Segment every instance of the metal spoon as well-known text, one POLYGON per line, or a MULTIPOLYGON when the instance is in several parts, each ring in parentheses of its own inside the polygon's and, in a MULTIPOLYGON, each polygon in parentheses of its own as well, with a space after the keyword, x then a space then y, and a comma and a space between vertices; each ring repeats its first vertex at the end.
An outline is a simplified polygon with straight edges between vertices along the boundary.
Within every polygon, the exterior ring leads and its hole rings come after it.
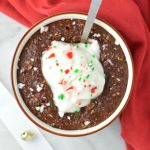
POLYGON ((81 38, 81 42, 86 42, 88 38, 90 32, 96 17, 98 11, 102 2, 102 0, 92 0, 88 14, 84 28, 81 38))

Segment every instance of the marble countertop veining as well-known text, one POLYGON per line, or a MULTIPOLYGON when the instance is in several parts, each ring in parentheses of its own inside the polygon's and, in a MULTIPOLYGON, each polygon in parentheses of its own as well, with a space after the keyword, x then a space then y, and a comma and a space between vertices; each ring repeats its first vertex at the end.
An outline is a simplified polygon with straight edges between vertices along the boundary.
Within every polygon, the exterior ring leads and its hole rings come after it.
MULTIPOLYGON (((116 119, 113 123, 104 129, 103 130, 91 135, 83 137, 78 137, 74 138, 68 137, 62 137, 51 134, 41 130, 41 131, 52 146, 53 146, 54 150, 61 150, 59 149, 68 150, 84 150, 82 149, 91 150, 126 150, 125 145, 123 140, 121 136, 120 135, 120 124, 119 119, 116 119)), ((5 15, 1 13, 0 14, 0 80, 5 86, 9 91, 9 92, 13 94, 12 91, 10 76, 10 70, 12 58, 16 47, 20 39, 27 29, 26 27, 20 24, 14 20, 5 15)), ((3 150, 21 150, 21 148, 0 120, 0 149, 3 150)))

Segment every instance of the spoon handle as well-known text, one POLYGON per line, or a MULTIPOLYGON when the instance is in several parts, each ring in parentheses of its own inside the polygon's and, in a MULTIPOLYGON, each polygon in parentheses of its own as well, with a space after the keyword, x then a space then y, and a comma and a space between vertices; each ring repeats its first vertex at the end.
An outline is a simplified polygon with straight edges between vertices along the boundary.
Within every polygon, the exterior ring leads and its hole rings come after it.
POLYGON ((87 39, 91 30, 92 27, 98 11, 100 6, 102 2, 102 0, 92 0, 88 14, 84 28, 81 38, 81 42, 83 42, 87 41, 87 39))

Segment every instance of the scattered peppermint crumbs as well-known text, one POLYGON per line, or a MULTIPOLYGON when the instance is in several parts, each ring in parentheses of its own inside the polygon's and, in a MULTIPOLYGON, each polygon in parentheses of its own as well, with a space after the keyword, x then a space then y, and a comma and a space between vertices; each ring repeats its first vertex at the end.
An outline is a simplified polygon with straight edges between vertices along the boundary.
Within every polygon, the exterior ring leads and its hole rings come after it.
POLYGON ((23 68, 21 70, 20 68, 20 73, 22 73, 26 70, 23 68))
POLYGON ((43 105, 39 106, 36 106, 35 109, 41 113, 43 113, 45 106, 43 105))
POLYGON ((66 39, 63 37, 62 36, 61 41, 64 41, 66 39))
POLYGON ((42 106, 37 106, 34 108, 38 111, 40 111, 40 107, 42 106))
POLYGON ((34 60, 34 58, 29 59, 33 62, 34 60))
POLYGON ((112 67, 114 65, 110 59, 107 59, 107 61, 112 67))
POLYGON ((85 121, 84 124, 86 126, 90 124, 90 121, 85 121))
POLYGON ((24 89, 22 88, 26 85, 22 83, 18 83, 18 88, 20 89, 24 89))
POLYGON ((31 92, 35 91, 31 88, 29 88, 31 92))
POLYGON ((98 33, 95 33, 94 32, 93 37, 99 37, 102 36, 98 33))
POLYGON ((42 84, 38 85, 36 85, 36 88, 37 92, 40 92, 43 88, 44 85, 42 84))
POLYGON ((37 67, 33 67, 33 69, 35 72, 38 68, 37 67))
POLYGON ((49 28, 48 26, 45 26, 40 28, 40 33, 47 32, 49 28))
POLYGON ((72 25, 75 25, 77 23, 74 21, 73 20, 72 25))
POLYGON ((121 81, 120 78, 116 78, 116 79, 119 83, 121 81))
POLYGON ((40 112, 41 114, 44 110, 45 106, 43 104, 40 108, 40 112))
POLYGON ((107 49, 105 48, 109 45, 107 44, 105 44, 103 45, 102 46, 102 50, 107 49))
POLYGON ((71 119, 70 116, 67 116, 67 119, 70 120, 71 119))
POLYGON ((51 102, 49 102, 45 104, 47 105, 45 106, 50 106, 51 104, 51 102))
POLYGON ((110 90, 113 90, 113 87, 110 87, 110 90))

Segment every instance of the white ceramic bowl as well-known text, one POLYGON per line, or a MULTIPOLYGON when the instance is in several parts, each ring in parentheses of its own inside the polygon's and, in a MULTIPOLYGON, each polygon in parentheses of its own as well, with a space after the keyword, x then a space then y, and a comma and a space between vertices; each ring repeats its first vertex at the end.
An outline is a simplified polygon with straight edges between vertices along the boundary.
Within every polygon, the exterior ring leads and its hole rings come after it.
POLYGON ((12 64, 12 84, 15 96, 20 107, 27 117, 39 127, 40 127, 45 130, 52 133, 65 136, 81 136, 93 133, 105 127, 113 121, 120 113, 123 109, 127 103, 131 90, 133 82, 133 65, 131 55, 129 49, 127 45, 120 34, 112 27, 103 21, 98 19, 95 20, 95 23, 103 28, 109 32, 120 44, 121 48, 122 48, 127 61, 128 69, 128 81, 126 91, 122 100, 120 104, 113 114, 108 118, 99 124, 93 127, 85 129, 79 130, 65 130, 54 128, 48 125, 37 118, 28 108, 24 102, 21 96, 17 86, 17 73, 16 75, 17 69, 17 65, 20 54, 22 50, 26 43, 33 34, 43 26, 61 19, 68 19, 72 18, 77 19, 83 19, 85 20, 87 16, 82 14, 72 13, 65 13, 67 14, 62 14, 50 17, 43 20, 38 23, 28 30, 27 32, 20 41, 17 48, 15 53, 14 56, 12 64))

